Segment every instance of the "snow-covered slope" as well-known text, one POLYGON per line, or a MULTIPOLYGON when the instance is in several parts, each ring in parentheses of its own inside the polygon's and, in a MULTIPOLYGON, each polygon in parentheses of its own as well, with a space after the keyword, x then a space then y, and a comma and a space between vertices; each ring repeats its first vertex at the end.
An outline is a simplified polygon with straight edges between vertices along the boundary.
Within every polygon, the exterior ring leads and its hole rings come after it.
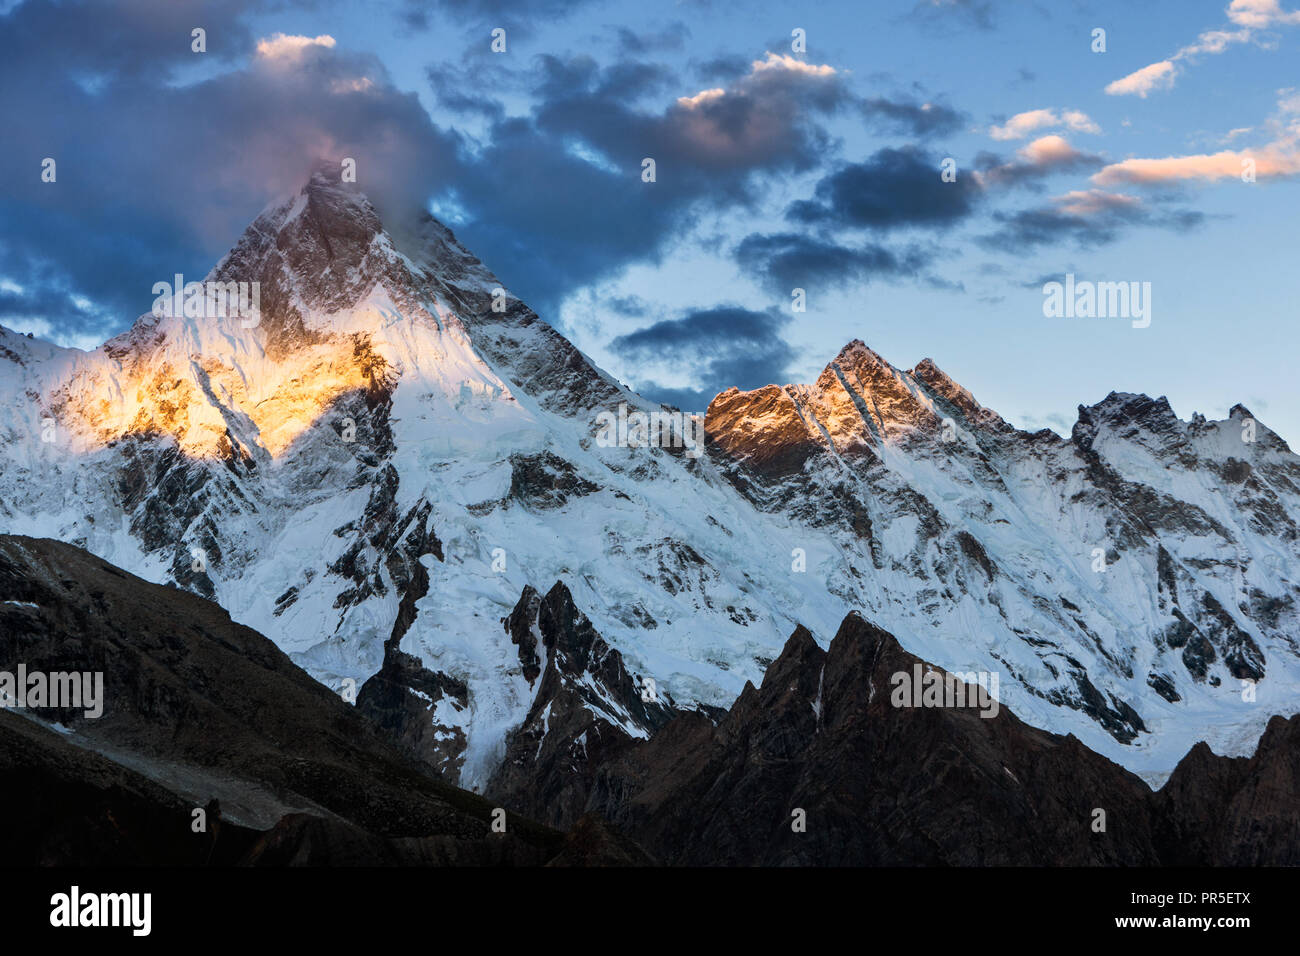
MULTIPOLYGON (((927 361, 906 373, 852 342, 813 385, 720 394, 708 413, 709 454, 695 458, 674 447, 610 447, 598 439, 600 413, 659 409, 621 387, 530 311, 434 219, 395 243, 366 199, 322 168, 300 194, 266 209, 208 278, 261 283, 261 322, 248 328, 238 317, 142 317, 130 331, 88 354, 0 332, 0 523, 6 531, 70 540, 143 576, 204 593, 274 640, 317 678, 346 694, 380 670, 420 677, 406 685, 447 774, 481 789, 537 694, 538 664, 503 623, 529 586, 544 594, 559 580, 634 677, 674 703, 725 706, 772 661, 799 622, 825 643, 851 608, 896 634, 909 651, 953 671, 997 671, 1002 699, 1026 720, 1080 739, 1126 765, 1154 775, 1170 770, 1195 738, 1233 752, 1249 752, 1269 714, 1300 711, 1296 585, 1300 461, 1260 423, 1255 443, 1242 442, 1242 408, 1227 423, 1179 422, 1161 400, 1115 395, 1081 413, 1073 440, 1015 431, 927 361), (1242 678, 1260 678, 1253 702, 1243 701, 1242 678), (1106 555, 1105 573, 1093 571, 1095 548, 1106 555)), ((612 701, 604 716, 637 737, 648 731, 612 701)))

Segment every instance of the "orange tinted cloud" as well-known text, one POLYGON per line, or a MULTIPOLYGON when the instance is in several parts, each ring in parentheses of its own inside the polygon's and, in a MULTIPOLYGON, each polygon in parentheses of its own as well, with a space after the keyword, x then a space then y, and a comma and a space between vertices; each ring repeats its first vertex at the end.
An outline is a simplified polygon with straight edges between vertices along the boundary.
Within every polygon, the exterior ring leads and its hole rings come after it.
POLYGON ((1137 95, 1144 98, 1153 90, 1172 87, 1176 73, 1175 65, 1169 60, 1163 60, 1149 65, 1107 85, 1104 92, 1111 95, 1137 95))
POLYGON ((1039 129, 1058 127, 1065 127, 1076 132, 1101 133, 1100 127, 1086 114, 1077 110, 1066 110, 1059 114, 1051 109, 1038 109, 1015 114, 1002 126, 992 126, 988 132, 993 139, 1002 141, 1021 138, 1039 129))
POLYGON ((1289 150, 1276 144, 1254 151, 1225 150, 1212 154, 1202 154, 1154 159, 1130 159, 1105 167, 1092 177, 1093 182, 1104 186, 1125 183, 1148 185, 1187 180, 1212 181, 1239 178, 1251 159, 1255 162, 1255 176, 1262 179, 1300 174, 1300 155, 1292 143, 1289 150))
POLYGON ((256 47, 257 55, 265 60, 286 62, 295 59, 307 48, 314 46, 333 48, 337 42, 332 36, 323 34, 315 37, 277 33, 270 37, 259 40, 256 47))

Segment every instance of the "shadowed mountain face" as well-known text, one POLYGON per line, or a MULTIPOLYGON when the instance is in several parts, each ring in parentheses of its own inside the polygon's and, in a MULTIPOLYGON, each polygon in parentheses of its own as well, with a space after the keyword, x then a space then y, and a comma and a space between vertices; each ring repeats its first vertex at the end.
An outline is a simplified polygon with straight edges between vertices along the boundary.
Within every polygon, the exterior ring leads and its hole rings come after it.
MULTIPOLYGON (((103 672, 103 716, 87 719, 82 709, 0 709, 0 822, 8 863, 26 863, 495 864, 539 865, 562 853, 565 862, 596 860, 607 840, 593 824, 574 839, 510 813, 504 833, 493 832, 493 804, 438 780, 430 770, 402 756, 370 721, 298 668, 266 638, 230 620, 219 606, 179 590, 147 583, 67 544, 16 536, 0 536, 0 661, 12 673, 20 662, 31 672, 103 672), (206 830, 194 833, 194 809, 206 807, 206 830)), ((608 843, 617 860, 630 861, 628 848, 608 843)))
POLYGON ((647 744, 601 770, 592 804, 670 861, 691 864, 850 865, 1153 864, 1159 860, 1149 834, 1148 789, 1141 780, 1070 738, 1031 729, 1004 708, 989 718, 978 708, 896 706, 892 676, 933 669, 901 649, 893 637, 853 614, 824 652, 806 630, 797 630, 758 688, 748 687, 716 727, 698 717, 682 717, 647 744), (1095 807, 1106 810, 1106 833, 1090 832, 1095 807))
MULTIPOLYGON (((796 630, 758 688, 751 685, 716 723, 703 713, 681 713, 645 741, 622 737, 616 746, 604 745, 605 762, 592 771, 541 757, 554 743, 536 734, 508 768, 512 791, 545 820, 546 803, 528 800, 528 794, 553 792, 560 783, 588 779, 586 806, 561 811, 598 813, 666 863, 692 865, 1300 865, 1300 718, 1273 718, 1253 758, 1218 758, 1201 742, 1189 753, 1162 790, 1154 794, 1142 780, 1070 737, 1033 729, 968 686, 955 700, 941 706, 914 706, 923 699, 902 691, 902 675, 945 674, 903 650, 893 636, 851 614, 825 651, 805 628, 796 630)), ((555 708, 548 717, 562 748, 574 715, 555 708)))
POLYGON ((488 784, 488 792, 504 804, 569 827, 584 813, 597 769, 637 740, 649 737, 676 713, 669 700, 661 699, 656 687, 629 674, 619 653, 603 640, 586 616, 575 607, 569 589, 558 581, 544 598, 529 588, 504 624, 518 644, 526 675, 539 682, 534 703, 522 726, 508 736, 504 759, 488 784))
POLYGON ((1248 758, 1217 757, 1204 742, 1197 744, 1180 763, 1156 798, 1157 838, 1162 849, 1162 862, 1174 865, 1300 865, 1300 718, 1273 716, 1254 754, 1248 758))
MULTIPOLYGON (((10 531, 71 542, 137 575, 212 599, 330 689, 362 688, 359 707, 449 782, 483 792, 507 753, 546 724, 557 681, 546 678, 545 640, 520 610, 558 581, 633 682, 685 711, 728 708, 748 683, 758 684, 797 624, 825 638, 855 609, 920 657, 951 670, 998 673, 1004 702, 1031 726, 1069 734, 1148 779, 1164 779, 1198 738, 1233 753, 1264 731, 1265 711, 1242 703, 1243 681, 1283 714, 1300 710, 1300 580, 1300 457, 1239 405, 1225 421, 1179 420, 1165 400, 1118 393, 1081 410, 1072 437, 1017 431, 927 359, 906 372, 854 340, 812 382, 717 395, 704 421, 707 453, 696 458, 601 423, 665 411, 624 389, 516 298, 504 283, 432 217, 397 238, 338 166, 321 166, 298 193, 268 207, 212 270, 213 283, 259 282, 260 317, 145 314, 131 330, 89 353, 0 332, 0 523, 10 531)), ((633 738, 654 728, 620 712, 628 696, 606 684, 616 700, 601 719, 633 738)), ((574 724, 573 754, 598 744, 574 724)), ((564 797, 572 823, 583 794, 564 797)), ((590 693, 575 671, 567 693, 590 693)))

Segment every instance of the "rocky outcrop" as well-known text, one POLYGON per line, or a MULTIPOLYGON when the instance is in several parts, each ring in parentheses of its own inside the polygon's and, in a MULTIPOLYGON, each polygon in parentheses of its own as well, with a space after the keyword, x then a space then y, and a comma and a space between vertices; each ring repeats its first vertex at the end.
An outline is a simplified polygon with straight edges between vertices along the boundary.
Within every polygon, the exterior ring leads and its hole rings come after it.
POLYGON ((805 463, 822 449, 822 443, 800 414, 794 399, 782 387, 770 385, 749 393, 732 388, 714 397, 706 414, 706 442, 728 459, 743 463, 751 470, 763 475, 781 477, 800 473, 805 463))
POLYGON ((629 673, 620 654, 605 642, 584 614, 576 608, 567 586, 558 581, 544 597, 527 586, 513 612, 502 622, 517 645, 525 676, 537 686, 533 702, 523 723, 507 737, 505 757, 488 784, 487 793, 507 806, 564 829, 575 824, 585 809, 597 769, 669 721, 676 710, 653 682, 629 673))
POLYGON ((1234 758, 1215 755, 1205 743, 1198 743, 1181 762, 1154 799, 1163 862, 1174 865, 1273 866, 1300 866, 1300 723, 1300 717, 1273 717, 1251 758, 1234 758))
MULTIPOLYGON (((725 714, 678 713, 647 740, 623 738, 571 761, 574 713, 590 721, 582 705, 563 695, 547 696, 547 729, 560 745, 547 749, 547 736, 516 737, 498 780, 514 784, 501 798, 540 813, 561 805, 566 818, 587 820, 596 814, 662 862, 674 865, 988 866, 1300 865, 1300 718, 1274 718, 1254 758, 1218 758, 1202 743, 1189 753, 1164 788, 1154 794, 1143 781, 1078 741, 1032 728, 968 680, 977 675, 950 675, 906 652, 894 637, 855 614, 846 618, 827 651, 799 626, 758 687, 749 684, 725 714), (931 681, 953 694, 931 698, 917 688, 931 681)), ((525 595, 519 609, 536 613, 536 595, 525 595)))
POLYGON ((749 685, 717 727, 697 716, 678 718, 655 737, 602 769, 590 804, 666 862, 694 865, 1135 865, 1157 863, 1142 781, 1070 738, 1029 728, 1003 707, 995 713, 973 706, 897 706, 894 676, 936 670, 903 650, 892 636, 852 614, 824 652, 805 629, 796 630, 758 688, 749 685), (1106 832, 1091 829, 1097 808, 1106 811, 1106 832))

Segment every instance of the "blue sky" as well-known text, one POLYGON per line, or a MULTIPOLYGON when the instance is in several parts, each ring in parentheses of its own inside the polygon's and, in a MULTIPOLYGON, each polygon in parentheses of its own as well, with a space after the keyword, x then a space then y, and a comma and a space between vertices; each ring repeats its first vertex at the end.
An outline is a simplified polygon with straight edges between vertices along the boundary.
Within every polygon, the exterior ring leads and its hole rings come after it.
POLYGON ((157 277, 205 272, 270 198, 295 187, 317 156, 356 155, 360 182, 389 219, 421 206, 434 210, 519 295, 613 373, 645 393, 700 410, 719 389, 811 380, 847 341, 858 337, 904 369, 928 356, 1012 422, 1068 432, 1077 408, 1117 390, 1168 396, 1178 414, 1222 417, 1238 401, 1293 443, 1300 439, 1294 347, 1300 283, 1295 263, 1300 164, 1300 12, 1276 0, 1126 3, 971 0, 829 3, 409 2, 25 2, 0 4, 0 116, 9 135, 0 156, 0 324, 89 348, 148 310, 157 277), (1124 318, 1044 318, 1042 283, 1070 272, 1082 280, 1151 282, 1151 326, 1137 330, 1124 318), (42 158, 57 158, 57 182, 40 182, 42 158), (207 30, 207 52, 190 51, 192 27, 207 30), (640 160, 655 157, 657 182, 642 183, 640 160), (807 312, 790 310, 792 287, 806 289, 807 312), (506 53, 490 52, 493 28, 506 29, 506 53), (957 182, 941 182, 939 165, 954 158, 957 182), (1237 172, 1247 156, 1257 163, 1253 184, 1237 172), (1093 52, 1093 29, 1105 29, 1105 52, 1093 52), (794 28, 806 32, 806 50, 791 48, 794 28))

